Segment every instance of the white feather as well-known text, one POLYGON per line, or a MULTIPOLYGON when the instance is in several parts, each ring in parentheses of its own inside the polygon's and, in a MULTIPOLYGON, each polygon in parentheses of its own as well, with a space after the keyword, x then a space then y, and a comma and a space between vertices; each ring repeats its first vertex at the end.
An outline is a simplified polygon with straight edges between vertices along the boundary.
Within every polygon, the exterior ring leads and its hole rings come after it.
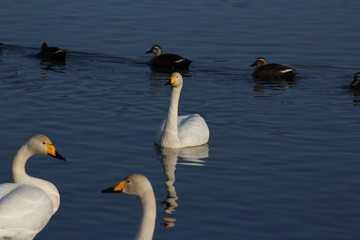
POLYGON ((294 70, 290 68, 288 69, 282 70, 279 72, 284 73, 291 72, 294 70))

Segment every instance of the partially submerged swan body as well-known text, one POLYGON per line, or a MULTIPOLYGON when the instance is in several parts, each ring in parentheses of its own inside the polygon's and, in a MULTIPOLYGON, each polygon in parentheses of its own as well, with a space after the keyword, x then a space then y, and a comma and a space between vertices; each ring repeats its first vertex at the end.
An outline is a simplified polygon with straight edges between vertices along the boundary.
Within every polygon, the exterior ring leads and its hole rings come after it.
POLYGON ((171 75, 170 81, 167 84, 171 85, 171 93, 170 102, 166 119, 161 124, 159 129, 156 133, 154 143, 159 146, 163 147, 172 148, 180 148, 197 146, 202 145, 208 142, 210 134, 209 129, 203 117, 198 114, 192 114, 188 115, 178 116, 178 108, 180 95, 183 84, 183 79, 181 73, 176 72, 171 75))
POLYGON ((25 168, 25 164, 30 157, 37 154, 49 155, 58 159, 65 160, 56 150, 49 138, 43 135, 35 135, 24 145, 17 152, 13 160, 12 167, 12 177, 13 183, 6 183, 0 184, 0 239, 31 240, 44 228, 54 213, 58 210, 60 203, 60 195, 55 185, 48 181, 27 175, 25 168))

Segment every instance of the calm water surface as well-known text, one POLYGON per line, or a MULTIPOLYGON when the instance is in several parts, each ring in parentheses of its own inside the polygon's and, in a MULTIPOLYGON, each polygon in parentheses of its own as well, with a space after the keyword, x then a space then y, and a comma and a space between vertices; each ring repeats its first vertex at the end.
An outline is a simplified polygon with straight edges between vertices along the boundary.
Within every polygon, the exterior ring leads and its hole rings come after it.
POLYGON ((359 71, 359 1, 294 1, 290 4, 286 1, 183 1, 179 3, 146 0, 123 3, 109 0, 99 1, 5 1, 0 8, 2 28, 0 42, 5 42, 0 57, 0 122, 2 138, 0 150, 0 182, 9 182, 9 169, 13 155, 26 140, 36 133, 44 133, 52 139, 60 153, 69 160, 65 163, 37 155, 29 161, 27 167, 29 174, 49 180, 57 186, 61 194, 61 207, 36 239, 133 239, 138 228, 140 205, 133 196, 99 193, 131 173, 142 173, 150 179, 155 191, 158 210, 154 239, 330 239, 360 239, 360 194, 359 127, 360 93, 349 90, 347 86, 352 80, 354 73, 359 71), (166 114, 170 89, 163 85, 169 76, 153 73, 147 64, 151 57, 143 53, 156 43, 161 45, 165 52, 177 53, 194 60, 190 72, 186 73, 179 112, 183 114, 198 112, 204 117, 209 125, 211 136, 209 144, 198 148, 178 150, 156 149, 152 143, 154 132, 166 114), (296 82, 255 82, 247 66, 260 56, 296 68, 299 74, 296 82), (69 50, 67 65, 50 66, 34 57, 43 41, 69 50), (170 224, 161 218, 171 218, 174 222, 170 224))

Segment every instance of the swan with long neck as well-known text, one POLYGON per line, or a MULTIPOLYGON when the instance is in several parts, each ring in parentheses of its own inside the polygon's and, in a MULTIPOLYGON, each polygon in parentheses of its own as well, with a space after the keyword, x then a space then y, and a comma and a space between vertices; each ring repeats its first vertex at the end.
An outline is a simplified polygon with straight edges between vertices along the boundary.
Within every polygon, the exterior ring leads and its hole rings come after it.
POLYGON ((180 148, 197 146, 202 145, 207 143, 209 139, 209 129, 203 117, 198 114, 194 114, 178 116, 178 108, 181 90, 183 85, 183 79, 181 74, 175 71, 171 76, 167 84, 171 86, 171 93, 169 106, 168 110, 167 117, 161 125, 159 130, 156 134, 154 143, 162 147, 173 148, 180 148))
POLYGON ((58 210, 60 203, 60 195, 55 185, 48 181, 42 179, 29 176, 26 172, 25 167, 27 161, 31 156, 39 154, 51 156, 62 160, 66 160, 57 151, 55 147, 49 138, 43 135, 36 135, 28 140, 28 142, 20 148, 13 159, 12 166, 12 177, 13 183, 8 183, 0 184, 0 239, 15 239, 19 240, 25 239, 27 240, 32 239, 46 226, 52 215, 58 210))
POLYGON ((142 215, 140 224, 139 229, 135 240, 150 240, 152 239, 155 227, 156 213, 156 202, 154 194, 153 189, 150 182, 144 175, 138 174, 132 174, 114 186, 110 188, 106 189, 101 192, 106 193, 123 193, 137 196, 140 200, 142 208, 142 215))

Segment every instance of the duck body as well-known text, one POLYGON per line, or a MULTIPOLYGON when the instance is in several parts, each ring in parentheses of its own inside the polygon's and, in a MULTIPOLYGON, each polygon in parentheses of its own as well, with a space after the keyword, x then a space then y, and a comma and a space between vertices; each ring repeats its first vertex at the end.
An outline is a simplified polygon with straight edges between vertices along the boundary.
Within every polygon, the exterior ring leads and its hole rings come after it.
POLYGON ((31 240, 44 228, 54 213, 58 210, 60 203, 60 195, 55 185, 45 180, 27 175, 25 169, 25 165, 27 161, 32 155, 39 154, 49 155, 62 160, 65 160, 56 150, 49 138, 43 135, 35 135, 24 145, 19 149, 13 160, 12 167, 12 175, 13 183, 8 183, 0 184, 0 239, 4 239, 31 240))
POLYGON ((202 145, 208 142, 210 134, 210 132, 205 120, 198 114, 192 114, 188 115, 178 116, 178 107, 180 95, 183 84, 183 79, 180 73, 174 72, 171 76, 170 81, 166 84, 171 85, 171 93, 170 100, 167 117, 164 119, 155 135, 154 143, 160 147, 173 148, 180 148, 197 146, 202 145))
POLYGON ((355 73, 354 78, 350 85, 350 88, 355 89, 359 89, 360 91, 360 72, 356 72, 358 73, 355 73))
POLYGON ((187 70, 189 67, 192 61, 188 59, 178 55, 174 54, 162 54, 162 50, 160 46, 158 45, 154 45, 150 50, 145 53, 153 53, 155 54, 153 58, 151 59, 150 64, 152 67, 168 69, 175 70, 184 69, 182 70, 187 70))
POLYGON ((43 43, 40 51, 37 55, 38 58, 41 58, 45 60, 50 60, 60 62, 65 62, 67 53, 65 50, 55 47, 49 47, 47 43, 43 43))
POLYGON ((294 78, 295 76, 295 70, 292 68, 279 64, 274 63, 270 64, 268 64, 265 58, 260 57, 258 58, 257 58, 255 62, 248 67, 251 67, 256 66, 255 70, 253 72, 252 76, 256 79, 283 79, 290 80, 294 78))

